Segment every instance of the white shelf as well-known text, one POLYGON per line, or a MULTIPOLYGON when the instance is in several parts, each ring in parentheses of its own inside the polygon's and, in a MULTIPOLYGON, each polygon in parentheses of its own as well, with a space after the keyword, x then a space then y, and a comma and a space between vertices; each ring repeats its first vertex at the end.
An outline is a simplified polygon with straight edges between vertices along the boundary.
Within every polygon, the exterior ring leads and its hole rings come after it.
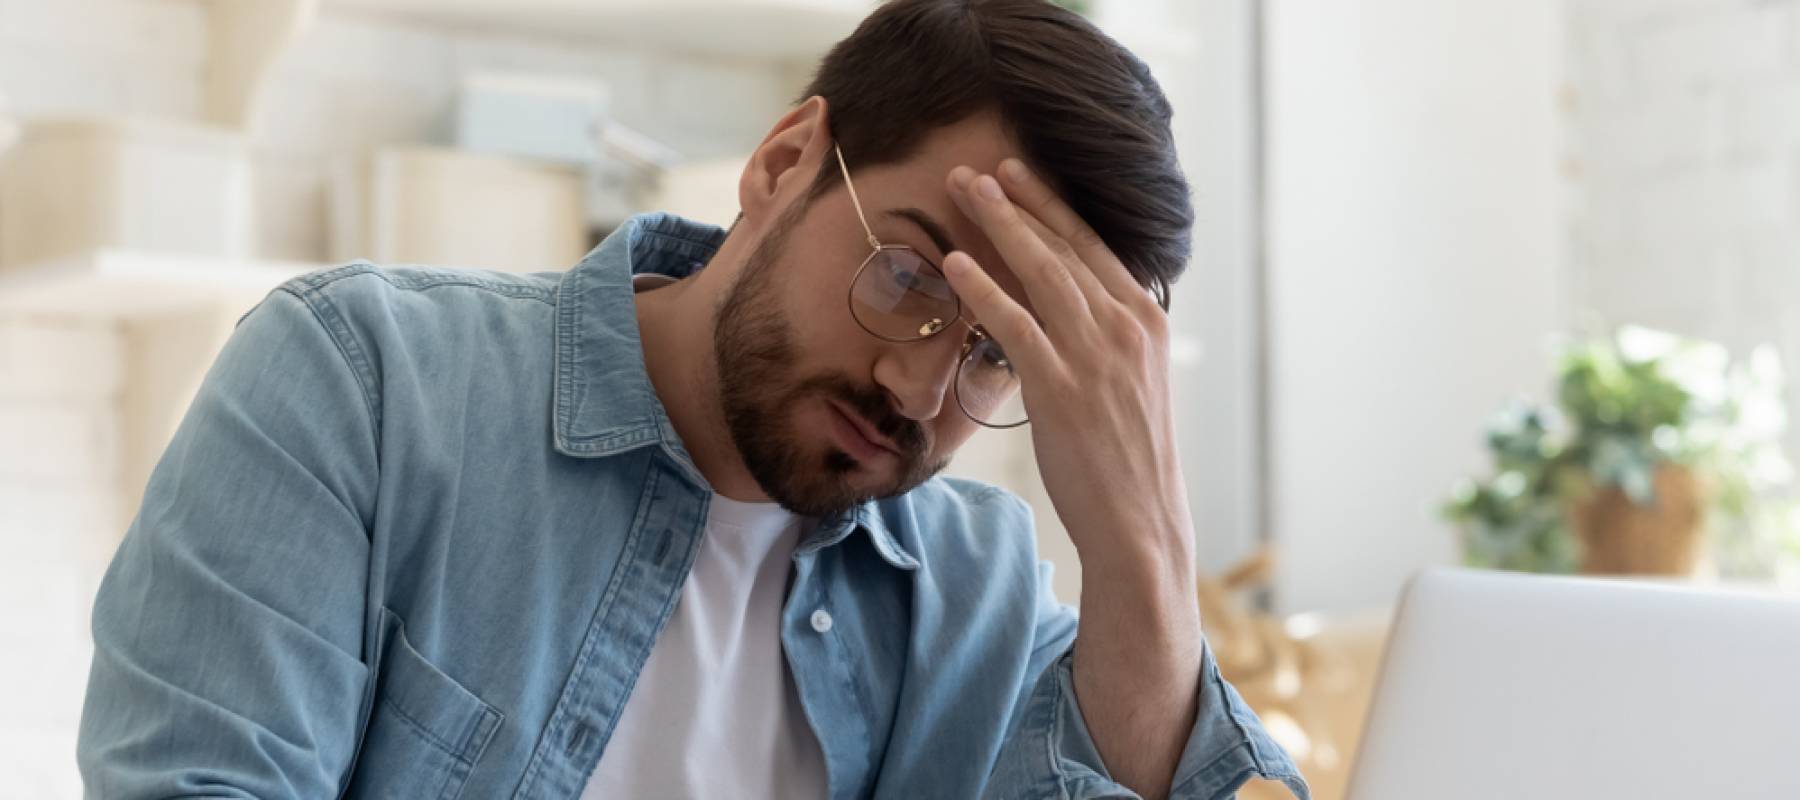
POLYGON ((358 12, 416 23, 474 30, 581 39, 720 56, 771 59, 814 59, 847 34, 876 6, 874 0, 322 0, 327 12, 358 12))
POLYGON ((325 266, 311 263, 160 254, 112 250, 101 250, 23 267, 0 268, 0 311, 86 317, 143 318, 233 304, 248 306, 285 280, 325 266))

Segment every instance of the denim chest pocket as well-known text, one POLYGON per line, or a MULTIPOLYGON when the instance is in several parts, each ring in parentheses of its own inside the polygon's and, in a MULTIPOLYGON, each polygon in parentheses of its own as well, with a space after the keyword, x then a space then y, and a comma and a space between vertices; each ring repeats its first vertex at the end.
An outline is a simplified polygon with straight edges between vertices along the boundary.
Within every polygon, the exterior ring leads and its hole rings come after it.
POLYGON ((381 612, 386 636, 373 707, 346 798, 433 798, 447 800, 458 797, 471 772, 505 716, 433 665, 407 641, 400 618, 384 607, 381 612))

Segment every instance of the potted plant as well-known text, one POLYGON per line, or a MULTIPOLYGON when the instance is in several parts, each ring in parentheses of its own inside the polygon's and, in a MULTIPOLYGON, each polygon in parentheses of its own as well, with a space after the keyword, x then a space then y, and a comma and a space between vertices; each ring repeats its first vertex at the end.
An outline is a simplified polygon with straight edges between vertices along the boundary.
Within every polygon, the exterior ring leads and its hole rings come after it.
POLYGON ((1484 479, 1460 482, 1443 512, 1461 531, 1466 560, 1472 565, 1525 571, 1630 574, 1688 574, 1707 559, 1724 574, 1768 574, 1800 555, 1795 507, 1785 494, 1794 474, 1779 444, 1785 428, 1780 364, 1772 348, 1760 348, 1736 364, 1722 346, 1639 327, 1624 327, 1612 336, 1571 343, 1558 357, 1555 409, 1523 403, 1502 413, 1486 430, 1495 471, 1484 479))

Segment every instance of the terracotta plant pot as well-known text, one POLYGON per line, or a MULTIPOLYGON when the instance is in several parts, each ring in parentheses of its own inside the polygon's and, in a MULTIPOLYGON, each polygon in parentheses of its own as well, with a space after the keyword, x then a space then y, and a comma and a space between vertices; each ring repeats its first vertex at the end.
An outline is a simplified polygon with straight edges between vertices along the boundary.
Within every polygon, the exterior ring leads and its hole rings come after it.
POLYGON ((1655 500, 1639 506, 1617 487, 1594 492, 1576 503, 1570 511, 1570 523, 1582 546, 1581 571, 1588 574, 1619 575, 1691 575, 1699 564, 1702 538, 1702 500, 1697 480, 1689 468, 1667 465, 1658 468, 1653 480, 1655 500))

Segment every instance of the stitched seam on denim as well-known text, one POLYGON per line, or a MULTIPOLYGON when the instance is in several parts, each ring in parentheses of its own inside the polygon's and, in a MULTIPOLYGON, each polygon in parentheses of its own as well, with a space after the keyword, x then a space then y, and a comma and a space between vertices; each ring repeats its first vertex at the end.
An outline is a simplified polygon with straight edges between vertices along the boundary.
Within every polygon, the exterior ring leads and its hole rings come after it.
MULTIPOLYGON (((570 673, 569 681, 581 681, 592 658, 601 647, 599 631, 619 592, 620 574, 629 568, 629 559, 639 545, 656 481, 655 463, 649 463, 644 492, 613 574, 608 576, 606 588, 587 626, 587 632, 570 673)), ((528 790, 534 789, 551 753, 567 735, 569 725, 579 714, 579 710, 584 704, 586 692, 578 684, 577 691, 568 693, 553 707, 548 728, 530 758, 515 797, 528 796, 528 790)))
POLYGON ((837 651, 844 666, 843 673, 852 691, 862 708, 865 731, 868 733, 868 745, 872 750, 875 744, 873 732, 866 723, 877 718, 879 714, 874 702, 874 694, 863 677, 863 671, 852 667, 851 661, 862 661, 861 665, 866 669, 870 666, 867 662, 857 658, 852 649, 844 645, 842 637, 827 639, 827 647, 837 651))
POLYGON ((381 432, 379 404, 375 391, 370 386, 372 375, 365 376, 369 369, 365 356, 346 326, 342 330, 343 336, 339 335, 338 326, 333 323, 342 323, 342 317, 326 297, 309 290, 304 294, 284 285, 281 289, 294 297, 306 307, 337 348, 365 400, 365 409, 370 421, 370 432, 378 452, 380 446, 381 432))
POLYGON ((459 747, 460 751, 468 754, 470 766, 483 753, 498 727, 504 720, 506 715, 488 704, 471 691, 477 701, 481 703, 480 713, 470 720, 459 747))
POLYGON ((384 695, 382 699, 383 704, 404 721, 408 723, 432 744, 436 746, 456 761, 467 764, 471 763, 450 744, 444 741, 421 722, 408 713, 390 698, 384 695))
MULTIPOLYGON (((1211 796, 1211 800, 1228 800, 1251 779, 1260 775, 1253 765, 1249 765, 1231 774, 1230 778, 1219 785, 1219 790, 1211 796)), ((1179 796, 1186 792, 1196 791, 1200 788, 1194 784, 1205 774, 1205 770, 1196 770, 1192 775, 1181 781, 1176 782, 1171 786, 1170 797, 1179 796)))
POLYGON ((409 291, 421 291, 442 286, 467 286, 518 299, 530 299, 554 305, 553 290, 546 287, 501 282, 465 273, 443 272, 422 272, 416 275, 398 275, 370 262, 359 261, 298 278, 293 281, 314 291, 322 290, 329 285, 348 278, 364 275, 376 277, 394 288, 409 291))
MULTIPOLYGON (((1197 767, 1184 777, 1179 776, 1172 784, 1170 795, 1174 796, 1183 790, 1191 789, 1200 779, 1211 771, 1212 766, 1222 761, 1239 747, 1233 746, 1220 754, 1210 761, 1197 767)), ((1253 768, 1246 767, 1242 772, 1254 772, 1253 768)))
POLYGON ((610 432, 578 437, 565 437, 566 449, 587 452, 594 452, 643 443, 657 438, 657 432, 651 422, 647 427, 632 428, 616 432, 610 432))
POLYGON ((553 403, 555 420, 553 424, 558 443, 568 448, 570 444, 567 435, 572 425, 574 410, 574 342, 578 337, 575 295, 580 274, 579 270, 565 277, 556 297, 556 344, 553 367, 556 383, 553 403))
MULTIPOLYGON (((1216 696, 1221 703, 1227 703, 1226 714, 1240 735, 1240 741, 1232 746, 1224 749, 1212 759, 1196 767, 1184 777, 1178 775, 1175 784, 1180 785, 1188 784, 1211 771, 1214 765, 1233 755, 1241 748, 1247 751, 1246 755, 1250 760, 1249 769, 1253 772, 1261 772, 1261 766, 1255 757, 1247 730, 1240 724, 1235 715, 1230 713, 1229 704, 1221 674, 1218 681, 1206 681, 1217 688, 1216 696)), ((1199 697, 1204 698, 1206 694, 1204 685, 1199 697)), ((1210 642, 1203 646, 1210 647, 1210 642)))
MULTIPOLYGON (((1285 774, 1285 771, 1279 773, 1271 770, 1269 760, 1261 753, 1256 737, 1252 736, 1242 719, 1231 706, 1226 682, 1215 661, 1212 673, 1215 678, 1212 682, 1218 689, 1218 695, 1222 702, 1226 703, 1226 710, 1233 725, 1238 731, 1251 762, 1251 768, 1260 775, 1269 776, 1285 774)), ((1204 641, 1202 645, 1210 651, 1211 646, 1209 641, 1204 641)))
POLYGON ((433 289, 446 288, 474 288, 513 299, 531 300, 554 306, 556 302, 541 291, 525 287, 510 287, 479 282, 470 282, 450 280, 445 280, 411 285, 395 284, 398 289, 423 293, 433 289))
POLYGON ((583 290, 585 276, 577 270, 564 281, 576 296, 568 298, 575 301, 564 304, 560 293, 558 298, 559 332, 563 345, 559 350, 559 355, 566 352, 567 358, 557 368, 563 380, 558 396, 566 402, 563 412, 565 418, 561 429, 566 436, 573 428, 577 415, 584 406, 589 387, 586 379, 577 379, 582 364, 585 338, 580 319, 581 303, 579 295, 583 290))
MULTIPOLYGON (((1198 766, 1184 777, 1178 777, 1173 786, 1186 787, 1213 772, 1215 766, 1233 756, 1241 749, 1249 751, 1251 746, 1246 742, 1241 742, 1227 748, 1212 759, 1198 766)), ((1271 780, 1278 780, 1291 777, 1302 777, 1297 772, 1279 771, 1265 771, 1247 751, 1243 757, 1249 761, 1242 770, 1245 774, 1271 780)))
POLYGON ((885 520, 881 519, 879 508, 866 512, 877 523, 872 525, 864 521, 864 513, 859 511, 853 519, 850 529, 835 542, 817 544, 811 551, 820 550, 843 541, 853 534, 859 527, 866 532, 870 544, 884 563, 898 570, 909 571, 919 569, 920 563, 900 543, 892 533, 885 520), (882 533, 878 536, 874 533, 878 526, 882 533))
MULTIPOLYGON (((646 489, 647 495, 633 523, 634 537, 641 540, 645 531, 649 528, 648 521, 650 510, 655 503, 654 485, 662 479, 655 459, 650 459, 650 482, 646 489)), ((623 688, 622 696, 628 698, 641 676, 656 638, 661 635, 652 635, 652 646, 644 651, 644 660, 637 664, 630 679, 623 688)), ((623 704, 608 721, 606 729, 596 732, 603 745, 608 742, 623 714, 623 704)), ((670 593, 656 614, 666 623, 673 607, 679 601, 680 591, 678 587, 670 593)), ((701 537, 696 537, 690 544, 683 569, 690 570, 698 552, 701 537)), ((636 549, 627 549, 633 556, 640 555, 636 549)), ((660 535, 668 535, 666 531, 660 535)))
POLYGON ((281 288, 286 288, 290 285, 302 287, 306 290, 321 288, 348 276, 373 272, 377 270, 374 264, 366 261, 355 261, 339 266, 303 275, 292 279, 281 288))
POLYGON ((1057 750, 1057 741, 1060 737, 1062 728, 1064 705, 1064 689, 1060 659, 1048 666, 1049 678, 1052 683, 1052 691, 1049 699, 1050 724, 1045 734, 1044 753, 1047 759, 1051 780, 1056 789, 1058 797, 1068 800, 1069 796, 1066 783, 1066 777, 1061 768, 1061 758, 1057 750))
MULTIPOLYGON (((871 762, 865 767, 879 767, 872 763, 875 745, 874 732, 869 722, 878 717, 873 701, 873 693, 869 691, 852 663, 851 648, 845 646, 841 636, 833 636, 827 632, 815 634, 821 638, 821 648, 825 654, 827 672, 857 703, 861 709, 860 723, 863 739, 860 743, 871 762)), ((816 576, 823 567, 815 561, 814 581, 820 584, 817 599, 808 598, 808 603, 819 609, 830 600, 830 596, 816 576)), ((865 774, 864 778, 872 780, 879 776, 865 774)), ((842 574, 840 556, 840 575, 842 574)))
POLYGON ((687 233, 676 229, 662 229, 654 227, 639 229, 639 235, 646 237, 653 237, 676 243, 693 246, 700 251, 693 254, 715 254, 720 244, 717 240, 687 233))

